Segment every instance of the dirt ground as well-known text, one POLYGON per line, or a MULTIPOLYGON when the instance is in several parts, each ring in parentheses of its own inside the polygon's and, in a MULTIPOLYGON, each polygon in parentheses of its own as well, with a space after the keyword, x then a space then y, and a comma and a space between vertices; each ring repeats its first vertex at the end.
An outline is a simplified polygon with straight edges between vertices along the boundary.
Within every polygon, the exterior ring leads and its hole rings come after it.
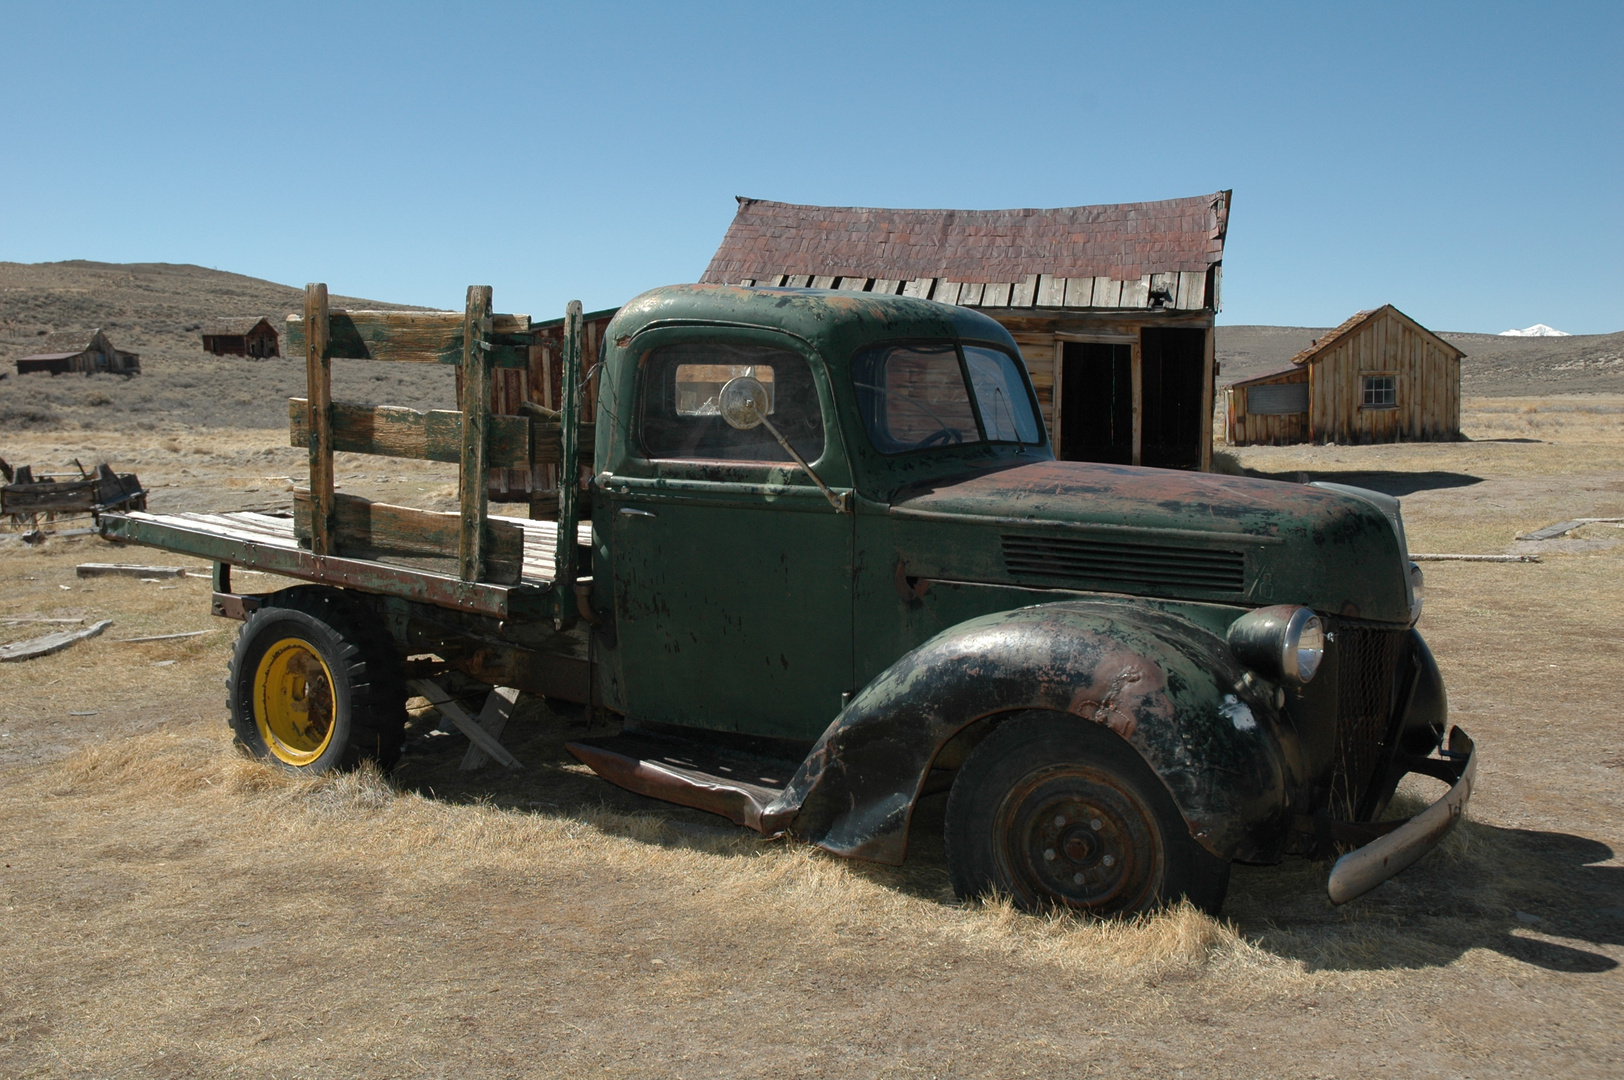
MULTIPOLYGON (((207 615, 208 580, 76 579, 80 561, 184 562, 157 552, 68 537, 35 549, 0 533, 0 643, 59 626, 16 619, 115 619, 106 634, 52 657, 0 668, 0 1076, 820 1076, 1615 1077, 1624 1072, 1624 748, 1620 737, 1624 530, 1606 522, 1533 546, 1516 535, 1571 517, 1624 517, 1624 395, 1469 399, 1466 443, 1362 447, 1251 448, 1234 452, 1237 466, 1291 480, 1334 476, 1401 495, 1413 552, 1540 552, 1541 563, 1427 563, 1426 632, 1449 685, 1453 717, 1481 746, 1480 786, 1468 821, 1434 856, 1345 909, 1324 899, 1325 863, 1239 868, 1220 921, 1183 909, 1128 926, 1032 916, 952 899, 941 857, 939 800, 920 813, 908 865, 896 870, 846 862, 628 794, 590 776, 561 750, 587 723, 526 698, 505 740, 527 768, 461 773, 462 737, 435 733, 432 711, 414 720, 409 756, 396 772, 296 782, 236 755, 225 727, 222 681, 235 626, 207 615), (195 630, 204 635, 147 644, 122 639, 195 630)), ((107 458, 152 484, 154 510, 282 505, 303 461, 279 431, 166 425, 3 433, 0 456, 45 467, 107 458)), ((356 458, 339 463, 344 490, 414 505, 449 505, 455 478, 435 465, 356 458)), ((1439 791, 1426 780, 1409 792, 1411 806, 1439 791)))

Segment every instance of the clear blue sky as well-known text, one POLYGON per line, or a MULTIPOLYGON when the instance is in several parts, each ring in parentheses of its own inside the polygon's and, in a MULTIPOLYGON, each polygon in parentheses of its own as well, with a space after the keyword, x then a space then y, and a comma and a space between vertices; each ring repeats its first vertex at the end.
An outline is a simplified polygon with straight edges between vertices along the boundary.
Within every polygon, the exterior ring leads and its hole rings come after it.
POLYGON ((570 297, 608 308, 653 285, 697 279, 730 221, 736 195, 842 205, 996 208, 1149 200, 1235 189, 1224 275, 1226 323, 1334 324, 1356 309, 1389 301, 1435 329, 1496 331, 1541 321, 1575 333, 1624 330, 1624 4, 1280 5, 934 3, 491 5, 467 4, 47 4, 4 1, 0 9, 0 259, 188 262, 385 300, 457 307, 467 283, 494 284, 498 308, 552 317, 570 297))

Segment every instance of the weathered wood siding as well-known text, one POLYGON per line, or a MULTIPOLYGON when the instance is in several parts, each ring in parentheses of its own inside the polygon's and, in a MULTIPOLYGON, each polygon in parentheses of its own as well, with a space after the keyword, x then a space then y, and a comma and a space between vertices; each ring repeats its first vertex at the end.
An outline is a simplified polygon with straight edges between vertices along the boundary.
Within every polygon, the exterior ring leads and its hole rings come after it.
MULTIPOLYGON (((505 368, 492 371, 491 412, 496 415, 517 415, 521 413, 520 403, 529 401, 554 410, 560 408, 562 330, 539 334, 543 343, 530 346, 528 369, 505 368)), ((493 468, 489 470, 489 499, 500 502, 523 502, 554 497, 557 485, 556 464, 534 464, 527 468, 493 468)), ((583 376, 597 362, 603 334, 614 312, 597 313, 582 324, 582 350, 583 376)), ((582 415, 588 425, 595 419, 597 378, 582 381, 582 415)), ((583 442, 582 459, 591 463, 593 447, 583 442)))
POLYGON ((1052 331, 1047 333, 1014 333, 1013 336, 1027 365, 1047 430, 1052 434, 1054 430, 1054 402, 1055 370, 1057 353, 1055 336, 1052 331))
POLYGON ((1316 442, 1361 443, 1405 440, 1449 440, 1458 436, 1460 425, 1459 361, 1457 354, 1399 312, 1387 309, 1306 364, 1310 371, 1311 439, 1316 442), (1395 380, 1395 404, 1390 407, 1366 407, 1362 402, 1364 377, 1391 374, 1395 380))
POLYGON ((1310 381, 1307 367, 1269 378, 1250 380, 1227 389, 1227 440, 1230 445, 1283 445, 1308 441, 1310 437, 1310 416, 1309 412, 1279 414, 1253 413, 1249 406, 1249 393, 1253 388, 1286 385, 1305 385, 1310 381))
MULTIPOLYGON (((983 306, 978 309, 1000 323, 1010 332, 1025 359, 1051 441, 1055 439, 1057 368, 1062 356, 1060 345, 1064 335, 1138 336, 1148 327, 1181 327, 1205 330, 1207 335, 1204 377, 1210 394, 1213 365, 1212 311, 1163 309, 1154 312, 1051 310, 1039 308, 989 308, 983 306)), ((1200 468, 1209 468, 1213 426, 1211 400, 1204 396, 1199 444, 1203 449, 1200 468)), ((1040 303, 1059 294, 1059 290, 1038 275, 1033 287, 1040 303)), ((1197 278, 1205 290, 1206 275, 1184 275, 1190 279, 1191 304, 1195 304, 1197 278)), ((953 286, 957 289, 989 290, 992 286, 953 286)), ((1078 283, 1057 279, 1067 289, 1078 283)), ((965 303, 963 291, 959 292, 959 302, 965 303)))

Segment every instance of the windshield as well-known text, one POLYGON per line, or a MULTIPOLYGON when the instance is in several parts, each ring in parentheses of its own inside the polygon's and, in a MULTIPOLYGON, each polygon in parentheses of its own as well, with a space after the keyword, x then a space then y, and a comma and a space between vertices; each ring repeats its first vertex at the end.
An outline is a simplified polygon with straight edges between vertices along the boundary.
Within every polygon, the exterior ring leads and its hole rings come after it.
POLYGON ((880 346, 864 350, 854 358, 852 373, 859 411, 870 440, 881 453, 894 454, 940 446, 990 441, 1037 444, 1043 437, 1018 360, 996 348, 942 343, 880 346))

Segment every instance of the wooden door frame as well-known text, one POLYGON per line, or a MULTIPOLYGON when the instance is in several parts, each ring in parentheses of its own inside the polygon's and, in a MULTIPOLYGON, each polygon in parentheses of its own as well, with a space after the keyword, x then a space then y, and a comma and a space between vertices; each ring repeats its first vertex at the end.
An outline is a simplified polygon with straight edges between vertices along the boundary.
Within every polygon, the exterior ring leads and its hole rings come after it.
POLYGON ((1055 332, 1052 422, 1051 436, 1057 461, 1062 459, 1064 344, 1069 343, 1092 343, 1131 346, 1130 360, 1132 401, 1132 464, 1141 464, 1142 428, 1141 327, 1136 325, 1132 333, 1121 331, 1055 332))

